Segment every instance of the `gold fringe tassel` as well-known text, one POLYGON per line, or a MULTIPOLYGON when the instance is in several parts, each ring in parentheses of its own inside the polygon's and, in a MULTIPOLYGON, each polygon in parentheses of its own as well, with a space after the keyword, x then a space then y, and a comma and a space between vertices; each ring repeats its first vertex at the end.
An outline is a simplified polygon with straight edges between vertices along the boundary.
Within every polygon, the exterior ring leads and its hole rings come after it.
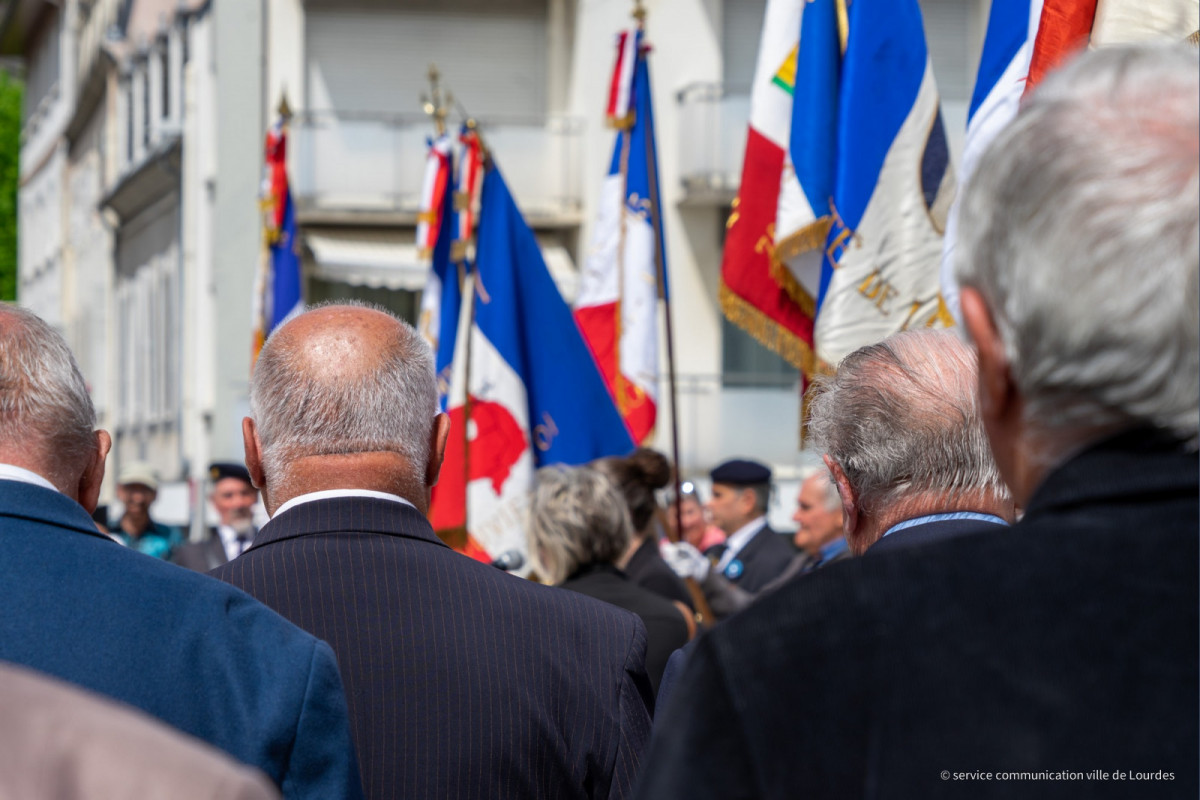
POLYGON ((809 318, 815 317, 815 301, 811 294, 799 283, 785 262, 800 253, 823 248, 831 225, 831 218, 823 217, 791 234, 776 244, 770 255, 770 275, 809 318))
POLYGON ((729 320, 747 332, 764 346, 782 357, 791 364, 805 373, 806 377, 811 375, 816 365, 816 359, 809 345, 773 320, 756 307, 732 291, 722 279, 719 288, 719 301, 723 312, 729 320))

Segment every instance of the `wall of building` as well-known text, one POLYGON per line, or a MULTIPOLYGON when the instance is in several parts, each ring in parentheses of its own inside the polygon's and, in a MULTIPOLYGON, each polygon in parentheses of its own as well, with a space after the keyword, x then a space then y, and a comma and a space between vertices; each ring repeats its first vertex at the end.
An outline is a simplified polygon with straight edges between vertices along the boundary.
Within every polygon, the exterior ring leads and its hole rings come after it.
POLYGON ((248 412, 248 384, 250 369, 251 320, 250 305, 261 239, 258 198, 262 164, 262 141, 267 122, 264 112, 264 2, 217 2, 212 9, 212 32, 214 81, 217 112, 213 208, 212 277, 216 318, 210 333, 217 373, 213 393, 211 436, 211 457, 238 459, 242 457, 241 420, 248 412))

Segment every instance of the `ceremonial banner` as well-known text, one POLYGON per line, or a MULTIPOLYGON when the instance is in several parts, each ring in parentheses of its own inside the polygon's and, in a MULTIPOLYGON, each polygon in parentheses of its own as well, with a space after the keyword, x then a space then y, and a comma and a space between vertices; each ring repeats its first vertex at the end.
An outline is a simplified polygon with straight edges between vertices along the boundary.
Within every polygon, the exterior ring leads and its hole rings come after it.
POLYGON ((271 331, 302 311, 301 268, 295 213, 286 168, 287 119, 281 114, 266 136, 263 180, 260 195, 260 205, 263 217, 263 244, 256 276, 253 303, 251 368, 271 331))
POLYGON ((789 292, 779 259, 775 257, 776 219, 779 208, 782 182, 795 181, 794 175, 785 175, 785 157, 789 146, 801 12, 806 0, 768 0, 751 94, 750 119, 740 187, 727 224, 719 293, 722 310, 727 318, 804 372, 812 372, 812 309, 794 292, 789 292))
MULTIPOLYGON (((1035 38, 1041 14, 1042 0, 1021 0, 1020 2, 992 3, 986 35, 968 115, 966 135, 958 178, 960 187, 965 186, 982 154, 1001 129, 1016 116, 1025 88, 1035 38)), ((961 320, 959 304, 959 288, 954 277, 953 257, 957 232, 958 207, 955 203, 949 212, 944 240, 940 281, 942 296, 949 312, 957 320, 961 320)))
POLYGON ((653 429, 657 414, 658 378, 658 300, 660 296, 660 275, 666 275, 657 175, 652 105, 647 60, 640 30, 621 34, 609 106, 614 124, 625 126, 617 135, 608 175, 604 183, 591 249, 586 259, 575 310, 576 321, 635 442, 642 443, 653 429))
POLYGON ((462 301, 461 282, 469 267, 469 251, 477 211, 480 164, 480 148, 478 138, 472 129, 464 129, 459 139, 462 144, 462 153, 456 166, 455 152, 448 133, 431 142, 421 202, 432 204, 420 210, 417 237, 420 251, 431 255, 431 266, 422 297, 418 329, 435 352, 440 408, 445 411, 455 349, 460 305, 462 301))
MULTIPOLYGON (((799 21, 799 36, 793 64, 793 97, 790 114, 788 143, 780 185, 775 228, 775 248, 772 261, 772 274, 810 319, 816 315, 816 297, 819 292, 825 242, 830 228, 838 143, 838 97, 843 44, 836 0, 817 0, 804 4, 799 21)), ((814 363, 803 364, 807 374, 813 373, 814 363)))
MULTIPOLYGON (((838 86, 837 143, 829 232, 825 242, 815 328, 816 354, 819 361, 832 367, 851 351, 908 328, 950 326, 954 322, 940 296, 938 282, 943 230, 955 186, 937 92, 926 45, 921 15, 916 0, 856 0, 849 6, 848 31, 838 86)), ((806 7, 806 16, 817 6, 830 0, 815 0, 806 7)), ((794 113, 793 128, 803 121, 794 113)), ((798 72, 797 85, 806 79, 798 72)))
POLYGON ((581 464, 599 457, 627 453, 634 445, 569 310, 548 272, 535 239, 516 206, 498 169, 491 165, 483 177, 474 277, 464 302, 448 412, 453 426, 440 478, 434 492, 431 520, 437 532, 459 549, 483 560, 511 549, 525 550, 525 508, 536 468, 550 463, 581 464))
MULTIPOLYGON (((1017 115, 1021 98, 1039 82, 1045 73, 1084 46, 1094 47, 1141 41, 1183 41, 1200 27, 1200 5, 1192 0, 1045 0, 1026 2, 992 3, 988 28, 971 103, 959 180, 965 186, 981 155, 1000 130, 1017 115)), ((957 208, 952 208, 947 225, 941 272, 942 295, 952 314, 959 319, 958 287, 953 274, 953 257, 957 226, 957 208)))

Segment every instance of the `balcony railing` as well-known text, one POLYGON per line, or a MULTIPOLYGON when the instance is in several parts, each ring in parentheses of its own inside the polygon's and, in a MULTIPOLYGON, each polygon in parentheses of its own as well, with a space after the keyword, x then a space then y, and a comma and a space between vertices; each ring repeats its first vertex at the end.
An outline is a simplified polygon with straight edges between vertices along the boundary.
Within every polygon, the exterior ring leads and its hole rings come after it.
POLYGON ((682 181, 689 198, 711 197, 715 200, 728 202, 734 195, 739 185, 749 114, 750 97, 748 91, 710 83, 694 83, 678 91, 680 141, 679 152, 682 181))
MULTIPOLYGON (((433 127, 425 115, 312 111, 298 114, 291 123, 293 184, 298 208, 303 212, 388 212, 404 215, 417 214, 427 143, 433 127)), ((478 127, 525 215, 560 222, 578 221, 581 205, 582 121, 574 117, 554 116, 533 119, 481 119, 478 127)))

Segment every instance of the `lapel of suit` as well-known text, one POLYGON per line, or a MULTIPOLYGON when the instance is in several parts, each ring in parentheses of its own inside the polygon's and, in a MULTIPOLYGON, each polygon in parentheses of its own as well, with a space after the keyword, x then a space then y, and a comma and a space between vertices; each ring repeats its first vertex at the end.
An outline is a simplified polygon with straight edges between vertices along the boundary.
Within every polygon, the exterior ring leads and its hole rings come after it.
POLYGON ((769 544, 769 540, 765 536, 773 534, 768 526, 765 522, 755 533, 750 540, 738 553, 736 558, 741 561, 744 567, 748 567, 756 555, 765 547, 769 544))

